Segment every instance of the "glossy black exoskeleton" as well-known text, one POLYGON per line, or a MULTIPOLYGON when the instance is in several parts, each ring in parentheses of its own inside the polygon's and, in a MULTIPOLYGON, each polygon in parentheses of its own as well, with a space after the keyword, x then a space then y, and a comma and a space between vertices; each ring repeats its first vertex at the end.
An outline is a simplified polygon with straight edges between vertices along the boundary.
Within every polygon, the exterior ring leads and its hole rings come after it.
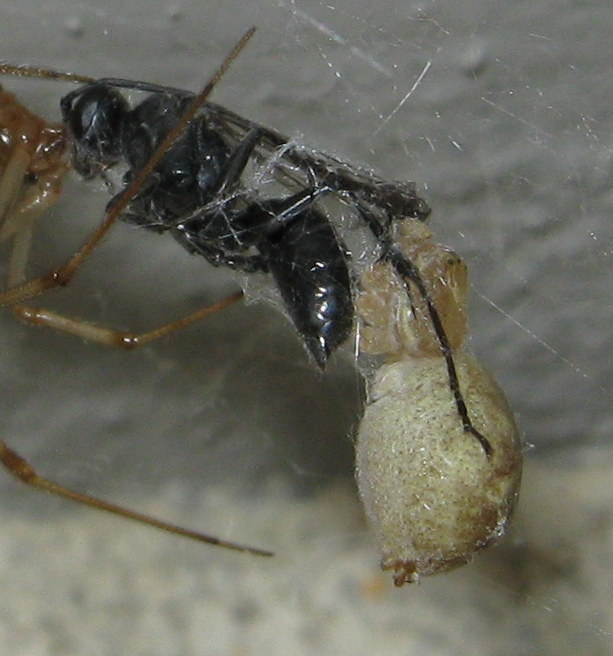
MULTIPOLYGON (((418 299, 435 337, 434 360, 445 362, 448 382, 464 432, 477 437, 487 457, 493 456, 490 441, 473 426, 460 385, 454 355, 428 279, 406 253, 431 242, 431 234, 419 224, 430 210, 416 194, 414 183, 388 182, 326 154, 302 147, 276 132, 249 121, 207 100, 211 91, 254 32, 253 27, 245 33, 198 95, 178 89, 114 78, 98 79, 35 67, 0 64, 0 74, 62 80, 85 85, 62 98, 61 107, 65 126, 52 126, 26 109, 13 95, 0 90, 0 122, 2 126, 0 178, 0 241, 13 239, 5 291, 0 291, 0 303, 29 324, 46 326, 102 344, 131 349, 150 342, 212 314, 243 297, 240 291, 178 320, 138 334, 95 325, 50 310, 30 306, 27 301, 68 283, 119 218, 157 232, 170 232, 188 251, 201 255, 215 265, 225 265, 241 271, 270 273, 275 280, 287 309, 308 349, 322 368, 335 348, 349 336, 354 318, 354 287, 363 294, 367 287, 378 297, 388 294, 387 280, 371 280, 372 264, 387 264, 409 297, 401 302, 421 325, 412 299, 418 299), (48 274, 27 280, 30 235, 34 223, 59 198, 62 180, 70 166, 86 178, 101 176, 111 190, 111 178, 120 180, 121 191, 113 197, 101 223, 74 255, 48 274), (340 231, 348 226, 342 217, 319 201, 325 194, 344 206, 364 228, 359 245, 368 255, 353 260, 343 243, 340 231), (397 243, 398 221, 411 218, 404 241, 397 243), (148 94, 138 105, 131 102, 123 90, 148 94), (70 139, 74 154, 68 162, 63 149, 70 139), (106 175, 115 166, 119 176, 106 175), (368 232, 370 243, 361 240, 368 232)), ((77 502, 202 542, 260 555, 272 553, 185 528, 70 489, 38 474, 32 466, 0 439, 0 465, 25 483, 77 502)), ((401 319, 392 307, 382 319, 394 327, 401 319)), ((367 325, 360 306, 362 325, 367 325)), ((379 349, 364 352, 380 355, 379 349)))
MULTIPOLYGON (((314 360, 323 368, 330 354, 348 337, 354 321, 353 281, 349 270, 350 256, 334 225, 316 202, 324 194, 335 194, 340 200, 356 208, 376 236, 390 220, 411 216, 426 217, 430 208, 416 196, 413 184, 388 183, 328 156, 288 146, 288 138, 249 121, 213 103, 207 103, 172 146, 122 216, 123 220, 160 232, 169 232, 189 251, 203 256, 215 266, 224 265, 246 272, 269 272, 275 279, 287 311, 314 360), (277 158, 275 175, 288 194, 280 197, 265 197, 243 183, 244 172, 251 160, 268 161, 273 156, 277 158)), ((126 169, 123 182, 128 185, 194 100, 193 94, 183 90, 118 79, 104 79, 81 86, 61 100, 62 115, 73 141, 73 166, 83 177, 94 177, 119 164, 126 169), (150 94, 133 108, 120 89, 126 88, 150 94)))

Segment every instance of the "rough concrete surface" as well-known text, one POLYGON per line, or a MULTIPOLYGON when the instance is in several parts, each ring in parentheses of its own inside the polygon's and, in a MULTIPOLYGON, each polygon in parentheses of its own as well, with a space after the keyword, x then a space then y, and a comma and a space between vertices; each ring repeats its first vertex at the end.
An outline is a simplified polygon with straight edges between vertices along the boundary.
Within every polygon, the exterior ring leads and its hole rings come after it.
MULTIPOLYGON (((613 12, 608 1, 535 0, 531 2, 360 0, 336 3, 307 0, 100 2, 88 0, 40 3, 27 0, 3 8, 0 59, 18 63, 34 63, 96 76, 114 75, 197 89, 245 29, 255 23, 259 31, 215 92, 216 102, 348 160, 367 163, 388 179, 414 179, 433 207, 432 229, 467 260, 472 283, 471 346, 505 389, 527 443, 525 476, 519 510, 508 538, 467 567, 397 590, 378 569, 378 557, 355 494, 351 436, 359 417, 361 388, 351 366, 350 346, 322 377, 308 360, 286 320, 265 303, 237 307, 141 351, 125 354, 19 324, 6 312, 1 316, 1 436, 48 475, 72 486, 218 535, 275 550, 276 557, 265 560, 205 547, 100 515, 26 489, 0 471, 0 653, 7 656, 244 656, 288 654, 424 656, 465 653, 488 656, 610 654, 613 630, 611 485, 613 396, 611 309, 613 84, 611 78, 613 12)), ((170 240, 120 225, 71 286, 39 302, 101 323, 142 329, 181 315, 237 287, 232 275, 212 270, 170 240)), ((45 272, 72 252, 100 217, 107 197, 98 187, 75 180, 38 230, 32 268, 45 272)), ((52 82, 6 79, 1 81, 44 117, 57 118, 59 97, 70 87, 52 82)))

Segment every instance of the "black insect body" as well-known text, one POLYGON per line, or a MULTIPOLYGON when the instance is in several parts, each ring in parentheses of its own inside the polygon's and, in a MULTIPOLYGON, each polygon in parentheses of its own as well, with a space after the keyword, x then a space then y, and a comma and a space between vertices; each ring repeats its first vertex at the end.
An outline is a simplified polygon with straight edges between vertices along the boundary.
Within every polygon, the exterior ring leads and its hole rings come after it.
POLYGON ((210 213, 204 212, 179 223, 173 230, 173 234, 190 250, 203 255, 213 264, 226 264, 247 271, 261 271, 271 273, 276 282, 287 310, 305 344, 320 367, 324 367, 329 355, 348 338, 353 322, 352 284, 348 268, 348 254, 326 216, 312 205, 317 197, 308 191, 283 199, 273 199, 251 204, 244 210, 213 209, 210 213), (257 249, 257 255, 246 256, 241 253, 251 248, 257 249))
MULTIPOLYGON (((246 272, 270 272, 276 282, 287 310, 305 344, 319 366, 323 368, 330 354, 347 339, 352 328, 354 314, 348 252, 326 215, 315 206, 318 198, 332 189, 324 185, 303 189, 283 198, 262 198, 241 188, 241 178, 257 147, 268 132, 253 126, 233 149, 222 138, 220 129, 211 127, 205 109, 175 142, 120 218, 125 221, 159 232, 169 232, 189 251, 203 256, 215 266, 224 265, 246 272)), ((128 167, 123 182, 128 184, 146 163, 192 102, 194 95, 178 90, 158 89, 132 109, 115 84, 103 81, 86 85, 65 96, 61 102, 63 118, 72 138, 74 168, 85 177, 94 177, 117 165, 128 167)), ((109 204, 121 197, 123 190, 109 204)))
MULTIPOLYGON (((253 28, 243 36, 198 96, 180 89, 115 78, 99 80, 30 67, 0 66, 0 72, 82 83, 60 101, 64 126, 51 126, 29 112, 10 94, 0 92, 0 242, 13 238, 6 291, 0 293, 0 304, 31 324, 44 325, 108 345, 134 349, 230 305, 242 297, 242 291, 178 320, 141 334, 124 333, 23 303, 69 281, 118 218, 156 232, 169 232, 189 252, 244 273, 261 272, 273 276, 287 311, 308 350, 322 369, 335 349, 349 337, 356 317, 359 350, 375 362, 363 371, 367 380, 367 405, 356 444, 358 484, 367 512, 382 547, 382 567, 394 569, 396 585, 460 565, 502 533, 516 499, 521 469, 521 442, 503 393, 465 349, 467 270, 459 257, 435 242, 424 221, 430 210, 410 182, 388 182, 326 154, 291 143, 289 139, 207 100, 213 88, 252 35, 253 28), (110 201, 101 225, 65 264, 43 277, 25 280, 31 228, 45 210, 57 200, 69 164, 84 178, 101 177, 112 190, 111 169, 121 188, 110 201), (360 249, 372 255, 352 257, 344 242, 345 220, 321 200, 343 205, 362 228, 360 249), (147 95, 136 105, 124 94, 125 90, 147 95), (68 140, 73 150, 70 164, 63 153, 68 140)), ((270 552, 195 532, 74 491, 41 476, 20 456, 0 439, 0 463, 21 481, 78 502, 203 542, 264 556, 270 552)))

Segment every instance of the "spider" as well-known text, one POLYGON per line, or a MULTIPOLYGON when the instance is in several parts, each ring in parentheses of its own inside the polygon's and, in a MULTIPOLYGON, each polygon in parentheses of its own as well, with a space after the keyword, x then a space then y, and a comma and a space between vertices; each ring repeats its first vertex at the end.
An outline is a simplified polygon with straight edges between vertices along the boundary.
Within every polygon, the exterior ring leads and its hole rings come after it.
POLYGON ((466 265, 457 254, 437 243, 427 225, 411 219, 393 226, 395 247, 416 266, 428 293, 422 293, 419 281, 398 277, 393 261, 378 260, 363 273, 357 306, 361 352, 380 359, 375 372, 368 378, 366 407, 358 431, 356 446, 356 476, 362 500, 382 553, 381 567, 393 570, 397 587, 435 573, 450 570, 470 561, 475 553, 503 536, 518 497, 522 466, 522 441, 503 391, 466 348, 468 279, 466 265), (480 435, 487 437, 488 455, 459 422, 449 381, 448 367, 429 305, 433 304, 453 357, 454 375, 480 435))
MULTIPOLYGON (((314 362, 323 369, 332 353, 350 337, 356 322, 356 295, 367 290, 383 296, 389 293, 381 280, 373 290, 371 271, 382 270, 401 287, 400 300, 384 304, 383 322, 399 329, 408 315, 416 318, 409 331, 430 334, 428 350, 417 346, 409 356, 404 347, 392 357, 401 361, 429 354, 448 393, 455 425, 477 450, 490 471, 503 452, 496 437, 486 436, 483 415, 473 395, 469 409, 465 400, 464 359, 458 375, 456 345, 448 336, 453 334, 453 318, 464 314, 464 305, 450 306, 435 293, 437 274, 430 273, 413 247, 432 243, 424 222, 431 210, 417 194, 414 183, 389 182, 327 154, 300 146, 277 132, 246 119, 207 100, 213 88, 253 34, 254 27, 245 34, 199 94, 157 84, 114 78, 98 79, 32 67, 0 66, 0 73, 63 80, 81 85, 60 100, 63 125, 48 125, 21 106, 11 95, 3 91, 1 119, 8 137, 0 189, 0 240, 14 238, 6 291, 0 294, 0 302, 23 320, 72 333, 108 345, 135 349, 242 299, 241 291, 179 320, 140 335, 128 334, 23 305, 25 301, 68 282, 117 219, 172 236, 189 252, 201 256, 215 266, 226 266, 245 274, 257 272, 270 275, 279 291, 286 311, 314 362), (62 178, 71 166, 83 178, 101 177, 111 189, 110 173, 120 170, 120 189, 109 202, 101 225, 67 263, 46 276, 24 282, 31 229, 40 215, 58 199, 62 178), (325 207, 329 199, 352 214, 374 246, 374 263, 366 270, 353 258, 343 239, 343 227, 325 207), (125 96, 125 90, 146 96, 136 105, 125 96)), ((263 555, 271 553, 196 533, 75 492, 39 476, 21 457, 0 441, 0 458, 7 469, 28 483, 83 503, 210 543, 263 555)), ((384 564, 402 570, 396 581, 412 580, 413 574, 431 572, 402 555, 384 558, 384 564)), ((377 324, 357 300, 357 318, 366 332, 377 324)), ((499 514, 507 516, 512 506, 507 485, 499 514)), ((362 339, 363 351, 377 354, 371 343, 362 339)), ((358 470, 365 473, 371 465, 361 465, 358 470)), ((379 384, 372 383, 369 400, 379 384)), ((365 419, 373 415, 368 404, 365 419)))

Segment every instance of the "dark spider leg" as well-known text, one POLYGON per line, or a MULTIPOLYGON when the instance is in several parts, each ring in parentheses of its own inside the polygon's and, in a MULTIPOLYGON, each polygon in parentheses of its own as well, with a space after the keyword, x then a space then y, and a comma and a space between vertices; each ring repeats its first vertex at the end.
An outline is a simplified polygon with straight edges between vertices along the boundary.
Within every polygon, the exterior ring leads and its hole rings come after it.
POLYGON ((449 381, 459 415, 462 421, 464 431, 473 435, 480 443, 485 453, 489 457, 492 453, 492 448, 489 442, 473 425, 469 417, 467 408, 461 391, 453 357, 453 352, 451 348, 439 314, 430 296, 423 280, 417 268, 399 249, 393 246, 387 246, 384 257, 390 261, 403 280, 412 282, 417 288, 419 293, 426 303, 432 324, 441 348, 442 353, 447 367, 449 381))
MULTIPOLYGON (((180 243, 191 252, 199 253, 216 266, 223 264, 239 269, 245 264, 244 270, 266 270, 265 262, 256 256, 245 256, 244 252, 252 247, 258 247, 261 243, 301 218, 302 214, 314 205, 322 194, 330 192, 328 187, 313 189, 306 189, 286 198, 270 199, 252 202, 240 210, 225 209, 223 205, 198 211, 180 222, 171 230, 180 243)), ((235 199, 228 199, 227 204, 233 203, 235 199)))
POLYGON ((384 227, 381 224, 363 204, 357 202, 360 214, 375 237, 382 247, 382 258, 389 261, 403 281, 410 297, 408 282, 412 282, 425 302, 436 335, 445 361, 448 374, 449 384, 464 431, 473 435, 479 442, 488 458, 492 453, 492 448, 487 438, 474 427, 468 413, 467 407, 462 394, 453 357, 453 352, 439 314, 433 302, 425 284, 417 268, 390 240, 388 226, 384 227))

